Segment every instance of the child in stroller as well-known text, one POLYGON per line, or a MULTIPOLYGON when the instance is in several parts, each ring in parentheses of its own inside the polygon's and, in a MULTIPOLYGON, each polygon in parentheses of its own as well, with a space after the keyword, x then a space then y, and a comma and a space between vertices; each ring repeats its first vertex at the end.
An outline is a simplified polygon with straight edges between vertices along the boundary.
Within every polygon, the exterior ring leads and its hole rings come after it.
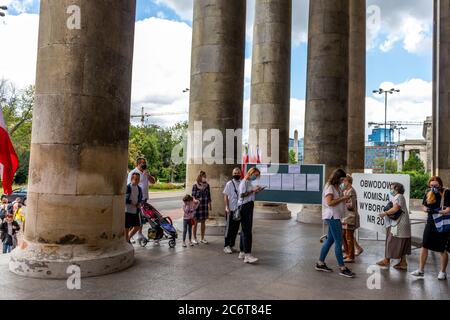
POLYGON ((150 240, 157 241, 164 239, 168 239, 170 241, 168 243, 170 248, 175 248, 176 244, 176 240, 178 236, 177 231, 173 225, 173 220, 169 217, 165 217, 157 210, 150 204, 147 203, 142 206, 141 211, 142 217, 149 223, 150 227, 148 231, 148 239, 142 240, 140 246, 145 247, 150 240))

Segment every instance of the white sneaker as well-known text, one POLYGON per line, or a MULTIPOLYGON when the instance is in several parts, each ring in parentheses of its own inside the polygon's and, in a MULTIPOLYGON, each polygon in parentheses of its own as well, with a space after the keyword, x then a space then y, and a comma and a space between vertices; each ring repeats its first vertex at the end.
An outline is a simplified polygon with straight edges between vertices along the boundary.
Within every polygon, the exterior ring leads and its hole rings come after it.
POLYGON ((447 273, 443 272, 439 272, 438 279, 439 280, 447 280, 447 273))
POLYGON ((183 248, 187 248, 187 247, 186 243, 184 243, 182 244, 183 248))
POLYGON ((259 259, 254 257, 250 254, 249 254, 245 255, 245 257, 244 262, 247 263, 252 264, 256 263, 259 259))
POLYGON ((245 253, 244 252, 240 252, 238 258, 239 259, 241 260, 245 259, 245 253))
POLYGON ((205 239, 204 239, 200 241, 202 242, 200 243, 204 244, 208 244, 208 241, 205 239))
POLYGON ((227 254, 232 254, 233 253, 232 249, 228 246, 224 248, 224 252, 227 254))
POLYGON ((194 245, 198 245, 199 244, 197 240, 193 240, 192 242, 194 245))
POLYGON ((417 278, 418 279, 424 279, 425 277, 425 276, 424 272, 420 271, 421 270, 417 270, 409 274, 412 276, 417 278))

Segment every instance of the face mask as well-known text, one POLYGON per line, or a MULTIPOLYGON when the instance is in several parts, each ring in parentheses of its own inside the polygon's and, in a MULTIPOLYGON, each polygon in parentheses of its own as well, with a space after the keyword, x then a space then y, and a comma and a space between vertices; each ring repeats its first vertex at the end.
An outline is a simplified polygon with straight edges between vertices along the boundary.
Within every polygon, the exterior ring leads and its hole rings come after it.
POLYGON ((341 191, 342 190, 346 190, 346 186, 343 182, 340 186, 341 191))
POLYGON ((202 182, 205 183, 207 182, 207 179, 206 178, 202 178, 202 182))
POLYGON ((142 171, 143 170, 146 170, 147 169, 147 165, 145 164, 141 166, 142 171))
POLYGON ((257 177, 256 176, 252 176, 251 179, 251 181, 256 181, 257 179, 257 177))
POLYGON ((438 194, 440 192, 440 188, 438 187, 432 187, 431 191, 436 194, 438 194))
POLYGON ((395 190, 391 190, 390 193, 391 196, 395 197, 397 193, 395 190))
POLYGON ((241 176, 239 175, 235 175, 234 174, 233 179, 237 181, 240 180, 241 176))

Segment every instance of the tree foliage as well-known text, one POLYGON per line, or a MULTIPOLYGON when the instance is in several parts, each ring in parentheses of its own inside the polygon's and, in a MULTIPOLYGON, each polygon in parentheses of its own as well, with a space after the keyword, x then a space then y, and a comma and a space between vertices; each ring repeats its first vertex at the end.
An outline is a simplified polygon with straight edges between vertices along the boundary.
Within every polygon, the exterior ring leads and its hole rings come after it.
POLYGON ((425 173, 425 166, 423 162, 417 154, 418 153, 413 152, 412 154, 411 152, 409 159, 404 163, 402 171, 407 172, 415 171, 416 172, 421 173, 425 173))

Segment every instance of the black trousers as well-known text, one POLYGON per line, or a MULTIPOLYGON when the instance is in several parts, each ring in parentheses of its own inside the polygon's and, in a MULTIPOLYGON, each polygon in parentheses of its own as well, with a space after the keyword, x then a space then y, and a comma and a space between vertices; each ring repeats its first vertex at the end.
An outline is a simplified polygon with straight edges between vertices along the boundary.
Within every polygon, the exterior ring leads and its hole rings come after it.
POLYGON ((233 212, 230 212, 227 216, 227 221, 225 235, 225 247, 229 246, 229 247, 233 248, 235 245, 236 240, 240 225, 240 221, 237 221, 233 220, 233 212))
POLYGON ((246 254, 250 254, 252 251, 252 234, 253 222, 254 202, 250 202, 243 205, 241 211, 241 225, 242 227, 240 240, 240 251, 246 254))

